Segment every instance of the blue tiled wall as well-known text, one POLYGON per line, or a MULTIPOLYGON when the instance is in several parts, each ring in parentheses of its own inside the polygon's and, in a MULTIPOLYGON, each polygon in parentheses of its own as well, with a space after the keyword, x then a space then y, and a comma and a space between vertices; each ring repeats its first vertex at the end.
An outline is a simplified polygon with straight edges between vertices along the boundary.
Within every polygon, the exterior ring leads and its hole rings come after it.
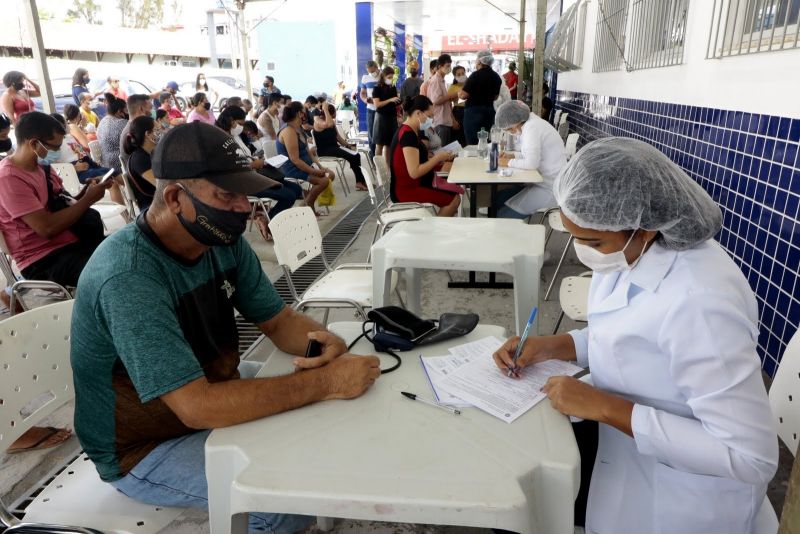
POLYGON ((655 146, 679 165, 709 192, 722 208, 725 225, 717 238, 741 268, 757 296, 760 316, 759 352, 766 372, 772 376, 789 341, 800 325, 800 214, 800 148, 800 119, 693 106, 563 91, 559 91, 556 108, 568 113, 569 131, 580 134, 579 147, 592 140, 606 136, 624 136, 640 139, 655 146))

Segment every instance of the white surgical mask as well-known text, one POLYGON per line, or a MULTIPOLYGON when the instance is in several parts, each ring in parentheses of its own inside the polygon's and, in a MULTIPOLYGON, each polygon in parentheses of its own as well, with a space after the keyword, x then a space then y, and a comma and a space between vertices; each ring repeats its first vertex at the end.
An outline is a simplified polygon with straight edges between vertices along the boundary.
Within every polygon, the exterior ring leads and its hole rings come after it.
POLYGON ((433 123, 433 119, 429 117, 427 117, 425 121, 420 124, 420 130, 424 131, 432 127, 433 123))
POLYGON ((608 274, 616 272, 620 272, 634 267, 644 252, 647 242, 645 244, 643 248, 642 253, 633 264, 629 265, 624 253, 627 247, 631 242, 636 232, 634 232, 629 239, 621 251, 605 254, 587 245, 581 244, 575 241, 574 246, 577 256, 580 261, 594 272, 601 274, 608 274))
POLYGON ((370 75, 370 76, 377 79, 379 77, 379 73, 380 72, 376 71, 368 74, 370 75))
POLYGON ((234 136, 239 136, 243 131, 243 126, 240 124, 235 125, 231 130, 231 135, 234 136))
POLYGON ((467 76, 465 75, 460 76, 456 77, 456 82, 460 84, 464 84, 466 82, 467 78, 467 76))

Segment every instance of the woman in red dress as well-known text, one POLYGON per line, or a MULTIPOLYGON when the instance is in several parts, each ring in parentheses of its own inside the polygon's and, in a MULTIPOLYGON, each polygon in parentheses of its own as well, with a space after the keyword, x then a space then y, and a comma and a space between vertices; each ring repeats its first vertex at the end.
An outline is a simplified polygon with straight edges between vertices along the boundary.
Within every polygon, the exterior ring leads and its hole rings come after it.
POLYGON ((461 198, 455 193, 434 189, 432 184, 436 169, 445 162, 450 161, 455 157, 449 152, 441 152, 428 159, 428 150, 419 133, 426 130, 432 121, 433 111, 433 103, 426 97, 421 95, 413 98, 407 98, 403 106, 407 118, 392 140, 388 155, 388 163, 391 170, 391 198, 397 202, 411 202, 430 203, 439 207, 438 216, 452 216, 457 212, 461 198))
POLYGON ((36 97, 40 96, 40 90, 38 85, 28 79, 23 72, 16 71, 9 71, 3 76, 3 80, 6 90, 0 98, 0 110, 8 116, 15 125, 23 114, 34 110, 35 106, 32 97, 36 97))

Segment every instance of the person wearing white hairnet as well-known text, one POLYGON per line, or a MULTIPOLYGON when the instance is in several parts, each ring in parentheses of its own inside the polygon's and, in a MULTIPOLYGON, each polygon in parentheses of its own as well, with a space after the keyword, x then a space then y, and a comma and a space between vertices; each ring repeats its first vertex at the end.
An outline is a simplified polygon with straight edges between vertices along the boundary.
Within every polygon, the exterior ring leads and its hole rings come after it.
POLYGON ((510 134, 519 136, 518 152, 502 155, 500 161, 501 166, 527 170, 538 170, 543 179, 542 183, 511 187, 498 192, 496 201, 497 216, 504 218, 525 218, 539 210, 549 208, 556 205, 553 189, 554 180, 566 163, 566 151, 560 136, 553 126, 530 111, 529 107, 522 101, 514 100, 500 105, 495 118, 495 125, 510 134))
MULTIPOLYGON (((756 300, 742 273, 713 237, 721 228, 721 211, 707 193, 666 156, 642 141, 624 138, 606 138, 589 143, 573 157, 555 181, 554 192, 579 259, 594 271, 588 302, 588 328, 559 335, 528 338, 513 374, 520 375, 525 367, 547 359, 576 360, 591 371, 591 385, 570 377, 551 377, 543 389, 554 408, 564 414, 599 422, 599 443, 589 491, 585 532, 617 534, 666 533, 697 534, 754 533, 770 503, 765 498, 766 486, 776 472, 778 457, 776 429, 762 378, 757 352, 758 314, 756 300)), ((519 340, 512 338, 493 356, 503 372, 513 367, 512 356, 519 340)))
POLYGON ((499 96, 502 79, 491 67, 495 59, 490 50, 483 50, 477 53, 476 69, 469 77, 459 93, 459 99, 466 100, 463 126, 467 144, 475 146, 478 142, 477 133, 483 128, 489 132, 494 123, 495 115, 494 102, 499 96))

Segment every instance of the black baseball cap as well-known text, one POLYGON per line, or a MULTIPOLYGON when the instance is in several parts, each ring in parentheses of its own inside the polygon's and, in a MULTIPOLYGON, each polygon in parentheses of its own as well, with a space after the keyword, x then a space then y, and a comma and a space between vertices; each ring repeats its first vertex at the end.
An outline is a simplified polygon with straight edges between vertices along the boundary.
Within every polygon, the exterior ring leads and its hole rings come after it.
POLYGON ((157 179, 172 180, 202 178, 228 191, 244 194, 253 194, 276 186, 277 182, 252 170, 250 160, 231 136, 216 126, 198 121, 179 125, 167 131, 157 144, 152 157, 152 172, 157 179))

